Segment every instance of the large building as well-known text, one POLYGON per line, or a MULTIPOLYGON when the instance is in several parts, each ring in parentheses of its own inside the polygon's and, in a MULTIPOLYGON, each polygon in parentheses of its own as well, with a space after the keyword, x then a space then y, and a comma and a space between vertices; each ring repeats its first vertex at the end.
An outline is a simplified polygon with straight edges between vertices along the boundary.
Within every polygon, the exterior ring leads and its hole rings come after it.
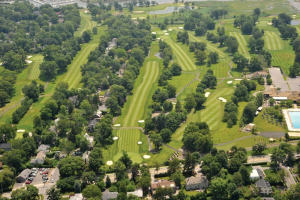
POLYGON ((264 92, 264 97, 268 98, 272 98, 277 101, 287 100, 289 99, 295 102, 299 102, 300 100, 300 92, 298 91, 288 91, 282 92, 278 90, 276 89, 278 88, 272 88, 269 90, 264 92))
POLYGON ((30 169, 26 169, 24 170, 17 176, 16 180, 18 183, 25 182, 27 178, 28 178, 31 173, 31 170, 30 169))
POLYGON ((185 184, 186 191, 187 190, 195 190, 204 189, 208 187, 208 181, 206 177, 201 175, 201 176, 194 177, 190 177, 186 179, 185 184))

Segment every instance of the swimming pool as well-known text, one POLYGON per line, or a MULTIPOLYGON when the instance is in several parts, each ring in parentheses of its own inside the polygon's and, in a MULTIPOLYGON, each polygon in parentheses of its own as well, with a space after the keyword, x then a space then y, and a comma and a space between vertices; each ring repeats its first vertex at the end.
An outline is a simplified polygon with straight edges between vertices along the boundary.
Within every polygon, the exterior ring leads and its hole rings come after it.
POLYGON ((296 129, 300 129, 300 111, 289 111, 288 113, 290 117, 292 124, 293 128, 296 129))

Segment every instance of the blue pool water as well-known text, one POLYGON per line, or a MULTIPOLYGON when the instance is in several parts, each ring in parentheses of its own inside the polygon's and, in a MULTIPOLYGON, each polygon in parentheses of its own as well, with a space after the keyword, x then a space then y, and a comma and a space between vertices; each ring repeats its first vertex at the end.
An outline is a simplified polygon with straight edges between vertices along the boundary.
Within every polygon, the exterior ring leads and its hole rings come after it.
POLYGON ((300 112, 298 111, 296 111, 292 112, 294 111, 291 112, 290 110, 289 114, 293 127, 293 128, 300 129, 300 112))

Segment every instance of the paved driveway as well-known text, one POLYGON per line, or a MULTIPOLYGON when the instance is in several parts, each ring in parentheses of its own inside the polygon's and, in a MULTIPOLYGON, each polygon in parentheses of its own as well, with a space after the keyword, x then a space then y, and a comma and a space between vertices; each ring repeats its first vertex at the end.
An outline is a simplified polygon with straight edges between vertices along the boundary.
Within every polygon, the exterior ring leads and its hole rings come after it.
POLYGON ((289 91, 289 88, 286 81, 284 81, 283 76, 281 73, 280 68, 269 68, 269 72, 271 76, 272 81, 276 88, 281 88, 281 90, 282 92, 289 91))
POLYGON ((300 78, 288 78, 287 81, 289 84, 290 90, 293 91, 300 91, 300 78))
POLYGON ((267 138, 280 138, 284 136, 285 134, 285 132, 261 132, 260 135, 267 138))
POLYGON ((270 155, 260 155, 258 156, 249 156, 248 159, 247 163, 254 163, 267 162, 271 162, 271 160, 270 155))

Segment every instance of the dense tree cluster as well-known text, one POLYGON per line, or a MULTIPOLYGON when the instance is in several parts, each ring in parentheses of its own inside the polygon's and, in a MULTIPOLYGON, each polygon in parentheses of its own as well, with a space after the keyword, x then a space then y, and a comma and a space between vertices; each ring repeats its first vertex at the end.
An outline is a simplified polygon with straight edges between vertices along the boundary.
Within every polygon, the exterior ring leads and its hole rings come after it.
MULTIPOLYGON (((167 67, 163 69, 162 73, 158 81, 158 85, 160 86, 164 86, 168 85, 168 80, 171 80, 173 76, 177 76, 181 75, 182 68, 181 67, 181 66, 176 63, 174 63, 170 66, 172 67, 167 67)), ((176 95, 169 95, 170 97, 174 97, 176 95)))
MULTIPOLYGON (((243 111, 242 117, 240 122, 245 124, 253 122, 257 108, 263 104, 263 100, 264 98, 262 93, 258 93, 256 97, 246 105, 243 111)), ((242 125, 241 123, 240 125, 242 125)))
POLYGON ((202 35, 206 34, 207 30, 214 30, 215 28, 215 24, 214 19, 203 15, 204 14, 194 11, 193 11, 189 17, 185 19, 184 28, 186 30, 195 30, 195 35, 201 36, 202 35))
POLYGON ((264 46, 264 39, 261 37, 264 35, 263 28, 261 31, 256 27, 255 27, 252 32, 252 38, 251 36, 248 42, 250 48, 252 52, 257 51, 258 51, 258 52, 262 50, 264 46))
POLYGON ((173 55, 172 51, 171 46, 166 43, 167 42, 161 41, 159 43, 159 47, 161 54, 160 52, 160 57, 163 58, 163 65, 166 67, 170 66, 169 65, 169 63, 172 59, 172 53, 173 55))
POLYGON ((9 100, 13 95, 15 90, 14 89, 14 85, 16 82, 17 76, 15 72, 5 69, 0 72, 0 106, 4 106, 9 100))
POLYGON ((21 102, 21 106, 14 111, 12 115, 12 123, 17 124, 23 117, 27 112, 31 106, 33 102, 33 100, 28 98, 26 98, 21 102))
POLYGON ((187 31, 181 32, 180 30, 177 34, 177 40, 183 43, 184 45, 185 43, 189 44, 189 36, 187 31))
POLYGON ((242 31, 242 33, 248 35, 252 34, 253 30, 254 27, 256 22, 257 22, 260 15, 260 9, 258 8, 254 9, 254 10, 252 15, 247 16, 243 14, 239 16, 236 17, 234 21, 234 26, 236 27, 240 27, 242 31))
POLYGON ((278 18, 275 18, 275 16, 272 20, 273 26, 278 28, 279 32, 281 33, 281 37, 284 39, 288 39, 289 37, 292 41, 294 40, 298 37, 298 33, 296 27, 290 25, 292 18, 291 16, 286 14, 287 13, 280 13, 279 15, 278 13, 278 18))
POLYGON ((208 125, 204 122, 191 122, 185 129, 182 141, 186 149, 192 152, 199 151, 197 152, 205 153, 210 152, 213 147, 213 143, 211 134, 210 133, 208 125))
POLYGON ((221 19, 224 18, 225 18, 228 13, 228 11, 223 9, 219 9, 211 11, 210 16, 210 17, 215 19, 217 20, 221 18, 221 19))

